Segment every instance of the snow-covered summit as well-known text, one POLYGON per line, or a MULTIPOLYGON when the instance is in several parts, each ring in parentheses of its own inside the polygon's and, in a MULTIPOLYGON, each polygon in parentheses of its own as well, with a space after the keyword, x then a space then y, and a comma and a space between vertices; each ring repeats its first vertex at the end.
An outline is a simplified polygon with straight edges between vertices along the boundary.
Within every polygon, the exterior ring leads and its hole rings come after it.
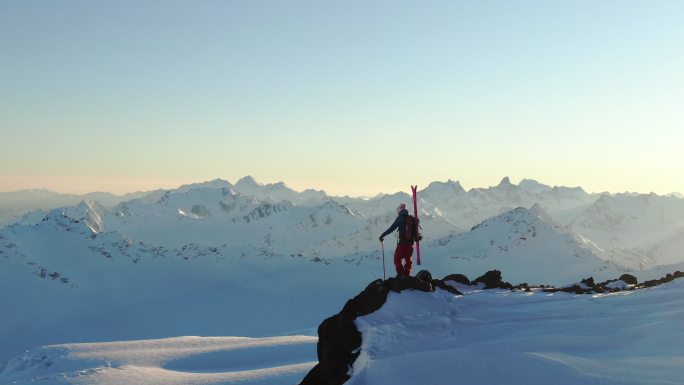
POLYGON ((234 186, 229 182, 222 179, 218 178, 216 179, 199 183, 188 184, 180 186, 176 191, 179 192, 186 192, 190 190, 197 189, 205 188, 214 189, 232 189, 234 186))
POLYGON ((299 205, 315 205, 324 201, 329 198, 324 191, 308 189, 300 193, 292 189, 283 182, 264 184, 257 181, 251 176, 245 176, 235 184, 234 189, 241 194, 248 196, 260 201, 267 201, 273 203, 284 201, 289 201, 299 205))
POLYGON ((450 198, 464 193, 466 192, 458 181, 453 181, 450 179, 445 182, 435 181, 430 183, 427 188, 419 192, 420 197, 421 195, 426 194, 433 198, 438 199, 444 197, 450 198))
POLYGON ((519 207, 488 219, 473 227, 470 232, 453 235, 427 244, 431 253, 439 255, 439 262, 433 262, 438 272, 444 273, 457 266, 459 270, 467 274, 473 274, 485 270, 499 269, 508 277, 517 282, 536 282, 543 276, 546 281, 557 285, 579 280, 588 274, 607 279, 623 270, 618 266, 606 262, 597 256, 591 243, 574 233, 566 230, 556 223, 538 204, 530 209, 519 207))
POLYGON ((92 200, 84 200, 76 206, 69 206, 52 210, 44 217, 44 221, 51 219, 55 220, 63 226, 70 226, 65 223, 64 220, 65 219, 72 224, 77 224, 79 223, 87 226, 90 231, 95 234, 105 231, 105 227, 104 218, 107 212, 105 208, 97 202, 92 200))
POLYGON ((245 192, 246 193, 254 189, 257 189, 263 187, 263 184, 257 182, 255 178, 250 175, 246 175, 248 176, 243 177, 236 182, 235 187, 238 189, 244 190, 245 192))

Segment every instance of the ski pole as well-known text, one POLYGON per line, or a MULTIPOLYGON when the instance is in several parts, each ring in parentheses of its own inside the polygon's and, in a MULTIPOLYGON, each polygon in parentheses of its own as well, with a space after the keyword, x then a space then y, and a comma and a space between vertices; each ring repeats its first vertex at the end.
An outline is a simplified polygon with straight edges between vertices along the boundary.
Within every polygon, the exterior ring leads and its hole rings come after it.
POLYGON ((384 243, 382 240, 381 242, 382 253, 383 269, 383 280, 386 280, 385 263, 384 243))
MULTIPOLYGON (((411 185, 413 203, 414 207, 414 217, 419 224, 418 214, 417 199, 417 185, 415 186, 411 185)), ((420 243, 419 239, 414 243, 416 243, 417 261, 417 265, 421 265, 420 243)))

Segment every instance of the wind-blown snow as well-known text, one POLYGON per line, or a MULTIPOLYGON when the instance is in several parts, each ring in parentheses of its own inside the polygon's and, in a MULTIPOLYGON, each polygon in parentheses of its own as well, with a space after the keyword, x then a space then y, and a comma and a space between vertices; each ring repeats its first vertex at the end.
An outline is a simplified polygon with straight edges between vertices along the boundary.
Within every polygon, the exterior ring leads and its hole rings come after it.
POLYGON ((230 337, 185 337, 156 340, 127 341, 123 342, 54 345, 33 350, 10 361, 0 376, 0 383, 21 385, 33 383, 52 384, 113 385, 117 384, 158 385, 249 384, 269 385, 274 384, 296 384, 315 363, 315 337, 299 336, 256 338, 230 337))
POLYGON ((684 375, 684 279, 650 289, 602 295, 574 295, 563 293, 549 294, 537 291, 530 293, 495 290, 467 292, 462 298, 440 290, 433 293, 413 292, 390 293, 384 306, 373 314, 357 318, 355 322, 362 335, 361 354, 354 364, 349 385, 391 384, 395 385, 471 383, 484 384, 519 384, 542 383, 562 385, 591 384, 612 384, 675 385, 682 384, 684 375))

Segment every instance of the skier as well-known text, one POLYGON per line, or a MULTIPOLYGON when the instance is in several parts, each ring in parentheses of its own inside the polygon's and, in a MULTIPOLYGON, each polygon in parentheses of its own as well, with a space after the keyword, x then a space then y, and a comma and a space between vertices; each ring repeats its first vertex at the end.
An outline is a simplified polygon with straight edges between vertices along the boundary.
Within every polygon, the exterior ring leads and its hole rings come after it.
MULTIPOLYGON (((410 216, 406 208, 406 204, 402 203, 396 208, 398 215, 393 223, 379 238, 380 242, 384 242, 384 237, 396 230, 398 227, 399 233, 398 242, 394 256, 394 262, 397 273, 397 277, 405 277, 411 275, 413 247, 416 236, 417 232, 415 228, 416 224, 414 218, 410 216)), ((416 237, 420 239, 420 235, 416 237)))

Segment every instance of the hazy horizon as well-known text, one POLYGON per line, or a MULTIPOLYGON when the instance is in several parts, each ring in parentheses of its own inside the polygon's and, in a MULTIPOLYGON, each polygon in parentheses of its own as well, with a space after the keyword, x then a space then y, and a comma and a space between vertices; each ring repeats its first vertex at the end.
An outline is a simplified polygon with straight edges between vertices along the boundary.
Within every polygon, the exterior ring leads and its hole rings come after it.
MULTIPOLYGON (((148 192, 156 190, 171 190, 176 189, 184 185, 203 183, 219 179, 224 180, 232 184, 236 184, 240 178, 247 177, 251 177, 258 183, 265 185, 279 183, 283 183, 291 189, 300 192, 308 189, 321 190, 327 194, 333 196, 366 197, 372 197, 381 194, 393 194, 399 192, 410 192, 410 183, 403 189, 379 191, 373 193, 357 195, 346 193, 336 193, 317 186, 294 186, 285 180, 277 180, 265 181, 251 175, 245 175, 234 179, 230 179, 221 177, 199 180, 190 180, 180 183, 155 186, 148 188, 129 191, 111 191, 103 190, 63 191, 43 186, 23 188, 16 190, 0 190, 0 193, 9 193, 36 190, 45 190, 61 194, 83 195, 93 193, 110 193, 118 196, 122 196, 128 194, 148 192)), ((633 193, 644 194, 655 193, 659 195, 681 194, 681 191, 669 191, 665 192, 649 191, 623 190, 625 191, 592 190, 580 185, 562 185, 546 183, 545 181, 532 178, 523 178, 517 179, 509 178, 512 184, 519 185, 524 179, 533 180, 545 185, 552 187, 580 187, 590 194, 599 193, 608 193, 612 194, 625 193, 633 193)), ((426 188, 431 182, 446 182, 450 181, 457 182, 467 191, 478 188, 487 188, 497 186, 506 176, 499 178, 496 182, 486 185, 478 186, 465 184, 460 180, 456 178, 428 181, 423 184, 418 185, 419 190, 426 188)))

